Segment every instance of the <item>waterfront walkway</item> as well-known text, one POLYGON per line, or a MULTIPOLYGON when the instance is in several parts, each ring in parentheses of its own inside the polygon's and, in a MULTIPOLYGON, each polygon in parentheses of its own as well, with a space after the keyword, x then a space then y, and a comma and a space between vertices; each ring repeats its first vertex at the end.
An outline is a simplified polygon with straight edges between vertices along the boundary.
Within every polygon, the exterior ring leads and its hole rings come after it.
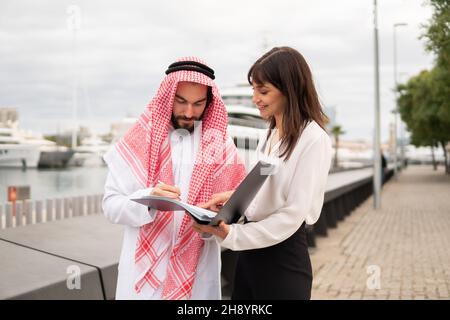
POLYGON ((441 166, 440 171, 433 171, 431 166, 410 166, 385 185, 382 192, 382 209, 378 211, 373 210, 373 198, 371 197, 338 224, 338 228, 329 230, 329 236, 317 238, 317 246, 311 253, 314 275, 312 299, 450 299, 450 177, 443 174, 441 166))

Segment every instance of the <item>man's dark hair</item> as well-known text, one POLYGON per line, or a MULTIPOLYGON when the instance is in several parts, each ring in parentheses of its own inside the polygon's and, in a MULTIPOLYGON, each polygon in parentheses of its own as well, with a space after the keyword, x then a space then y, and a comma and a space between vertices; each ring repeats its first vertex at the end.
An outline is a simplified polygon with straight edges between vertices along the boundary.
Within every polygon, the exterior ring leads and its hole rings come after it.
POLYGON ((212 88, 213 87, 209 86, 207 88, 207 94, 206 105, 205 107, 206 109, 213 100, 213 97, 212 88))

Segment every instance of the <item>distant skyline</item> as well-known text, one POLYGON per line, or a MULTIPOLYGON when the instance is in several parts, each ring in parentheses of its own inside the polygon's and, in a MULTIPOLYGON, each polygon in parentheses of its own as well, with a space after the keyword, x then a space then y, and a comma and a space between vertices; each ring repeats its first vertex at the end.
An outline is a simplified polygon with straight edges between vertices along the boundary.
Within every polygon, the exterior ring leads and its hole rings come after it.
MULTIPOLYGON (((61 132, 73 125, 72 104, 72 61, 73 37, 66 24, 72 15, 66 11, 71 4, 81 8, 81 29, 77 32, 78 124, 90 127, 97 133, 107 133, 111 124, 128 115, 137 117, 154 95, 168 65, 180 56, 196 55, 202 58, 216 70, 218 88, 229 87, 246 81, 247 70, 256 59, 273 46, 288 45, 298 49, 309 61, 323 105, 336 108, 336 121, 346 133, 342 139, 372 139, 374 99, 372 0, 267 1, 209 1, 205 0, 177 1, 60 1, 2 0, 0 6, 0 107, 14 107, 18 109, 21 128, 49 134, 61 132)), ((431 8, 421 0, 379 0, 378 17, 379 21, 382 142, 389 138, 389 124, 393 119, 391 112, 394 106, 393 43, 393 23, 404 22, 409 26, 397 29, 398 69, 400 83, 432 65, 434 57, 424 51, 424 41, 417 38, 424 32, 420 25, 425 24, 432 14, 431 8)))

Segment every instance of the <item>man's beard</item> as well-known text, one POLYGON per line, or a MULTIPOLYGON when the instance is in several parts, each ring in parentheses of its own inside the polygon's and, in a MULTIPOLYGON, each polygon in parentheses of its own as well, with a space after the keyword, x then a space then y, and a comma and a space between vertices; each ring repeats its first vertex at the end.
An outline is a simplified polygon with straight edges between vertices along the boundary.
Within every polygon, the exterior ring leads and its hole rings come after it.
POLYGON ((173 125, 175 129, 184 129, 191 133, 194 131, 195 127, 195 123, 196 121, 200 121, 201 117, 199 118, 196 117, 188 118, 184 116, 176 116, 176 117, 172 114, 171 120, 173 125), (192 124, 191 125, 187 124, 184 124, 180 123, 180 120, 193 120, 192 124))

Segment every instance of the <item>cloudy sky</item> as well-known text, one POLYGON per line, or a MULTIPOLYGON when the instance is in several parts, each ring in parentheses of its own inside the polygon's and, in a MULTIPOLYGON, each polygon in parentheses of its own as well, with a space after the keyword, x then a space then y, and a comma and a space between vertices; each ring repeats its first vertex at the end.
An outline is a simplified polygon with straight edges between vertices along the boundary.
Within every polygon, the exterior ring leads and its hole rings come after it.
MULTIPOLYGON (((289 45, 299 50, 310 63, 323 104, 336 107, 337 121, 346 131, 345 139, 372 139, 374 99, 373 34, 373 0, 279 0, 215 1, 209 0, 111 1, 1 0, 0 5, 0 106, 16 107, 19 111, 20 127, 49 134, 60 131, 73 125, 72 97, 74 76, 72 70, 73 34, 66 26, 74 15, 69 9, 72 4, 81 10, 81 25, 77 34, 75 71, 80 86, 77 93, 79 124, 91 127, 98 133, 107 132, 111 123, 128 115, 137 116, 154 95, 168 65, 180 56, 197 55, 206 60, 216 71, 218 85, 223 88, 243 82, 249 66, 270 47, 278 45, 289 45)), ((423 50, 423 40, 417 39, 423 31, 422 26, 431 16, 431 8, 422 0, 379 0, 378 14, 379 18, 382 140, 387 139, 393 101, 393 24, 399 22, 409 23, 407 27, 398 28, 398 69, 400 82, 432 65, 433 57, 423 50)))

